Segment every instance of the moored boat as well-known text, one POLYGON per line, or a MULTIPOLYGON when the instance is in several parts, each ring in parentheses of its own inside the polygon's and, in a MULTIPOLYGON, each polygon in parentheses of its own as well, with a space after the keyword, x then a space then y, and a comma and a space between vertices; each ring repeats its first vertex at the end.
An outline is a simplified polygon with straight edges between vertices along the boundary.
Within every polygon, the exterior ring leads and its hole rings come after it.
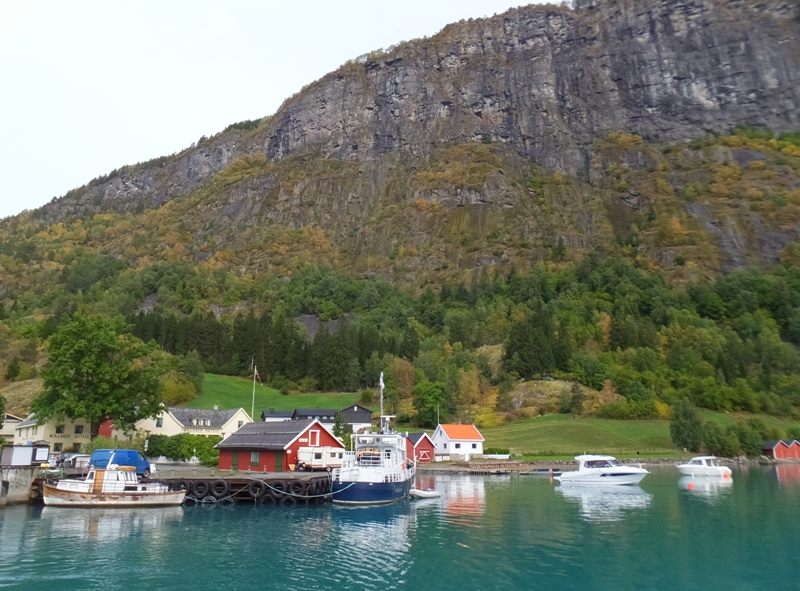
POLYGON ((382 504, 394 502, 409 496, 415 474, 415 465, 406 455, 406 439, 404 435, 392 432, 389 422, 392 417, 388 415, 383 415, 383 373, 380 377, 381 395, 381 425, 379 433, 353 435, 351 439, 352 451, 345 452, 341 467, 332 470, 331 496, 333 503, 355 505, 382 504))
POLYGON ((172 506, 181 505, 186 494, 185 490, 171 491, 167 484, 159 482, 139 482, 134 466, 119 466, 110 462, 106 469, 91 469, 85 479, 62 479, 55 484, 43 483, 43 503, 48 506, 73 507, 130 507, 153 506, 172 506))
POLYGON ((409 491, 409 495, 413 498, 437 498, 441 496, 441 493, 435 490, 431 489, 425 490, 413 488, 409 491))
POLYGON ((579 463, 578 470, 564 472, 555 478, 563 484, 577 483, 584 484, 621 485, 636 485, 650 472, 640 466, 633 466, 620 463, 612 456, 585 454, 574 457, 579 463))
POLYGON ((725 478, 730 478, 732 473, 731 468, 719 464, 715 456, 698 456, 691 459, 689 462, 681 464, 675 464, 680 473, 687 476, 709 476, 725 478))

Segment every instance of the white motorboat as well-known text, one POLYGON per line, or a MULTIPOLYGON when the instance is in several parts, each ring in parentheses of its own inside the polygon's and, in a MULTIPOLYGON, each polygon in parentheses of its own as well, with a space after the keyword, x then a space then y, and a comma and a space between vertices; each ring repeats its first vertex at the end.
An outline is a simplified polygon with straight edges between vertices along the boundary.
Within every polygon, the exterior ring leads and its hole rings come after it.
POLYGON ((591 484, 614 485, 636 485, 650 472, 640 466, 624 465, 611 456, 586 454, 574 457, 579 462, 578 471, 565 471, 559 476, 554 477, 563 484, 591 484))
POLYGON ((160 482, 138 482, 135 466, 120 466, 110 462, 105 469, 90 469, 86 479, 61 479, 55 484, 43 483, 42 488, 44 504, 48 506, 75 507, 129 507, 152 506, 177 506, 182 504, 186 493, 184 490, 172 491, 167 484, 160 482))
POLYGON ((715 456, 698 456, 691 459, 689 462, 675 465, 682 475, 697 477, 698 476, 712 476, 726 478, 731 478, 732 471, 729 467, 720 465, 715 456))

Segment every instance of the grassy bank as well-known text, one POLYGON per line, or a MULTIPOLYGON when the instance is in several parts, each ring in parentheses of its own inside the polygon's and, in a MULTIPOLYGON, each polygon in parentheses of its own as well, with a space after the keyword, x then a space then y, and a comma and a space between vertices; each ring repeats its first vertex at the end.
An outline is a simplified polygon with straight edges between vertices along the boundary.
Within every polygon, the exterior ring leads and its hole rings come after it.
POLYGON ((526 456, 569 457, 582 453, 604 453, 622 456, 638 455, 667 457, 680 454, 670 440, 669 421, 622 421, 603 419, 574 419, 568 415, 548 415, 514 422, 498 427, 487 427, 481 430, 486 440, 484 446, 509 448, 512 453, 520 453, 526 456))
MULTIPOLYGON (((249 414, 253 398, 253 385, 252 380, 212 374, 205 374, 202 395, 185 406, 193 408, 212 409, 216 403, 219 409, 244 408, 249 414)), ((297 408, 311 408, 315 407, 339 409, 358 401, 358 393, 331 394, 311 393, 282 395, 277 390, 261 385, 257 381, 255 391, 255 420, 260 420, 261 411, 271 408, 278 410, 293 410, 297 408)))

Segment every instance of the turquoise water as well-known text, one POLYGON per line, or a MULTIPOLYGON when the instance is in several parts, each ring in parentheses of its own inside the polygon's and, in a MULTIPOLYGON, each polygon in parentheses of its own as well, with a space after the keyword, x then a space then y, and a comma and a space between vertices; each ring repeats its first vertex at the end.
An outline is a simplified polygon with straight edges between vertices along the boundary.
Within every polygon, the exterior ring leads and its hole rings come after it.
POLYGON ((637 487, 564 489, 547 478, 530 476, 492 477, 421 475, 420 487, 436 486, 443 497, 372 508, 315 507, 277 508, 249 507, 92 510, 16 506, 0 510, 0 588, 45 590, 100 589, 232 589, 434 589, 441 590, 516 589, 665 590, 669 589, 782 590, 800 589, 800 466, 736 470, 731 483, 681 479, 675 469, 657 468, 637 487))

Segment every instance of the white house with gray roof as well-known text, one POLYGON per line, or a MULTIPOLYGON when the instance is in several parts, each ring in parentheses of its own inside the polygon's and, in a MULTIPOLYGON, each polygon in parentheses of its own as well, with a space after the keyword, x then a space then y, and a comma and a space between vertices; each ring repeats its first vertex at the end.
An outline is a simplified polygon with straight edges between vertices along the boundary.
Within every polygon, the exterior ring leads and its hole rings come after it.
MULTIPOLYGON (((253 422, 248 413, 242 408, 225 410, 164 407, 162 411, 156 418, 142 419, 135 424, 135 430, 150 435, 162 435, 171 436, 183 433, 208 436, 220 436, 224 439, 247 423, 253 422)), ((115 428, 113 434, 121 439, 132 435, 115 428)))

